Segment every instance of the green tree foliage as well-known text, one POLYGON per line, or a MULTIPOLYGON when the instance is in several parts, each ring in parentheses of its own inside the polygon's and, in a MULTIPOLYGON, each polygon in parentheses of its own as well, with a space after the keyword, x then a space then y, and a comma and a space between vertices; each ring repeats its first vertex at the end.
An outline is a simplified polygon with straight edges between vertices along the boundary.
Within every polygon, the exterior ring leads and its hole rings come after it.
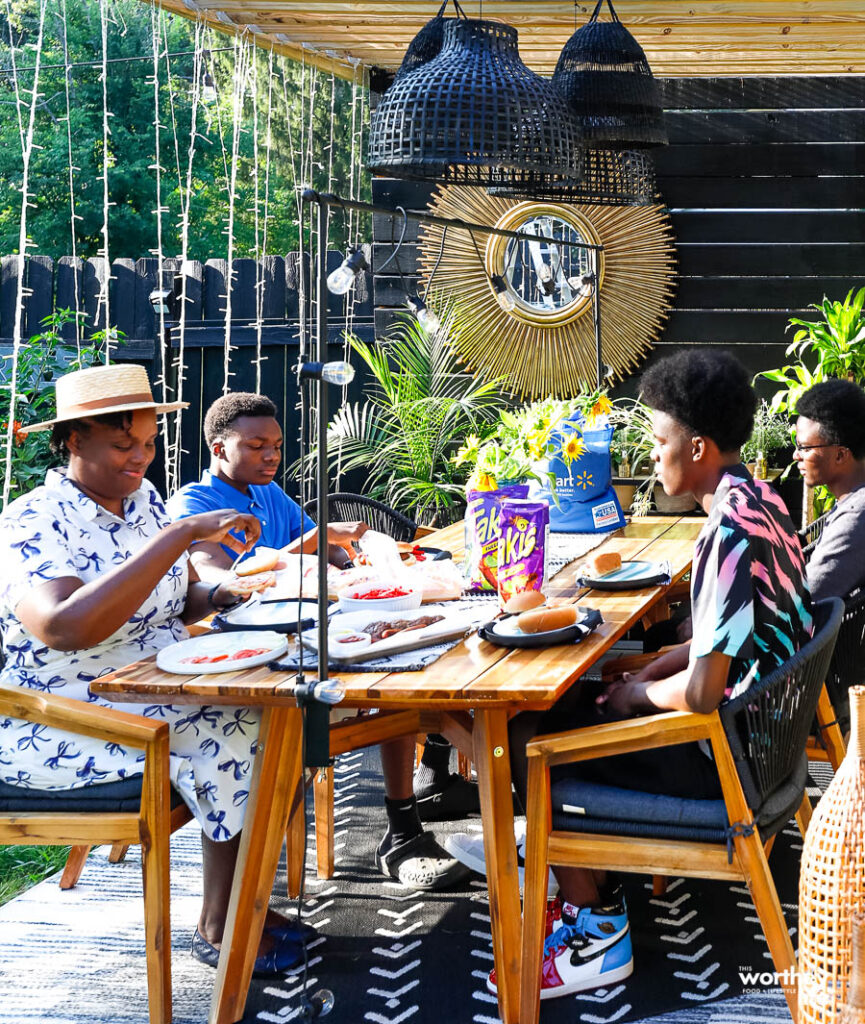
MULTIPOLYGON (((206 31, 204 44, 212 49, 205 62, 216 84, 217 98, 199 101, 190 211, 189 258, 204 260, 227 255, 228 173, 232 156, 234 75, 236 66, 247 64, 236 170, 234 256, 255 255, 255 167, 259 176, 259 246, 262 242, 269 103, 271 131, 267 252, 282 253, 298 248, 296 187, 305 185, 347 193, 351 178, 352 130, 360 132, 352 85, 291 61, 253 49, 254 68, 240 58, 231 38, 206 31), (252 123, 258 110, 258 147, 252 123)), ((72 252, 65 76, 69 75, 70 115, 78 255, 99 255, 103 220, 103 90, 100 64, 64 69, 64 35, 70 63, 102 60, 102 38, 98 0, 64 0, 47 1, 35 134, 30 176, 33 207, 28 212, 28 234, 36 252, 57 258, 72 252)), ((153 63, 150 7, 137 0, 112 0, 109 9, 107 96, 109 115, 109 256, 136 258, 157 248, 153 63)), ((193 106, 195 25, 186 19, 161 13, 162 53, 187 55, 160 60, 160 162, 162 167, 163 253, 172 257, 181 254, 181 218, 193 106)), ((0 255, 17 252, 21 198, 22 158, 15 101, 10 34, 14 44, 25 124, 34 74, 38 30, 39 0, 10 0, 11 20, 0 14, 0 194, 0 255)), ((334 218, 333 244, 342 243, 343 224, 334 218)))

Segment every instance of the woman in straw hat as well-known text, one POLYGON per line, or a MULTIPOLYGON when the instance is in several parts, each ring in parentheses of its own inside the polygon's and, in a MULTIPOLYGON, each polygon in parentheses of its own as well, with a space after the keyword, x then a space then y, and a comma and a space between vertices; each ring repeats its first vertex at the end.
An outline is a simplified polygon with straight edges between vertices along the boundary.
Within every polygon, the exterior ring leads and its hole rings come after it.
MULTIPOLYGON (((180 409, 184 403, 160 404, 153 399, 145 369, 132 365, 101 366, 67 374, 56 381, 57 417, 25 430, 52 430, 51 446, 68 459, 65 469, 49 470, 43 485, 11 503, 0 518, 0 626, 7 660, 0 671, 0 685, 40 689, 91 702, 88 682, 188 636, 183 623, 194 621, 237 600, 225 587, 200 583, 186 549, 195 541, 221 542, 240 552, 253 547, 261 529, 256 517, 233 510, 213 511, 171 523, 157 490, 143 477, 154 456, 158 414, 180 409)), ((259 725, 258 714, 247 708, 156 706, 144 708, 143 714, 162 717, 171 727, 171 780, 203 828, 204 904, 192 947, 196 958, 215 965, 224 924, 259 725)), ((0 786, 64 790, 117 781, 142 772, 143 753, 53 728, 0 717, 0 786)), ((292 967, 303 958, 299 929, 275 914, 268 923, 255 970, 272 974, 292 967)), ((141 705, 110 705, 141 713, 141 705)))

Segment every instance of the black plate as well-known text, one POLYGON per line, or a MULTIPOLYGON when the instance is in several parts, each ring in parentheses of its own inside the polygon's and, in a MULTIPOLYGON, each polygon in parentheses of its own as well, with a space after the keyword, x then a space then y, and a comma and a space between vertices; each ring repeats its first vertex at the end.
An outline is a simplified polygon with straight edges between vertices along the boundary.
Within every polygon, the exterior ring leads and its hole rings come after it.
POLYGON ((576 624, 541 633, 529 634, 502 635, 495 632, 494 627, 502 619, 495 619, 479 628, 478 632, 481 638, 497 645, 513 648, 539 648, 578 642, 582 641, 604 621, 601 613, 595 609, 586 609, 576 624))

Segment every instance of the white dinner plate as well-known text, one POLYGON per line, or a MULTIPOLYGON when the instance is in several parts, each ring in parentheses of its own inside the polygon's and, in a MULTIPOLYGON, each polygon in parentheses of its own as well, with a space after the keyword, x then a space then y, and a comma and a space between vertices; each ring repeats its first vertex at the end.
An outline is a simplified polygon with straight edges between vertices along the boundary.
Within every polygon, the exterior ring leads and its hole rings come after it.
POLYGON ((210 674, 236 671, 261 665, 281 656, 288 649, 288 639, 279 633, 264 631, 244 632, 211 633, 191 638, 161 649, 157 652, 157 666, 164 671, 184 675, 210 674), (193 662, 188 659, 220 657, 220 661, 193 662), (252 650, 261 652, 247 657, 237 657, 237 653, 252 650))

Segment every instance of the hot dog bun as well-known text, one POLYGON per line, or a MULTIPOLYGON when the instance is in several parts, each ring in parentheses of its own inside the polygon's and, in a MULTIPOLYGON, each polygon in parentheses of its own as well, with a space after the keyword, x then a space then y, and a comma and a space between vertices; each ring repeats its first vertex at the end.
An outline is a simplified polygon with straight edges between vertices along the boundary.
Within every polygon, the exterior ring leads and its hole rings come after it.
POLYGON ((593 578, 598 578, 610 572, 620 569, 622 565, 622 559, 620 554, 616 552, 608 552, 600 551, 588 556, 587 561, 591 574, 593 578))
POLYGON ((526 590, 513 595, 504 603, 504 611, 511 614, 518 614, 539 607, 545 603, 545 596, 538 590, 526 590))
POLYGON ((237 576, 244 577, 272 570, 278 562, 280 553, 277 549, 266 547, 258 547, 251 556, 239 564, 235 571, 237 576))
POLYGON ((528 611, 518 615, 517 624, 523 633, 539 633, 574 625, 578 617, 578 608, 574 605, 554 609, 542 608, 528 611))
POLYGON ((274 586, 276 582, 276 574, 272 571, 268 571, 227 580, 223 585, 225 589, 232 593, 243 596, 274 586))

